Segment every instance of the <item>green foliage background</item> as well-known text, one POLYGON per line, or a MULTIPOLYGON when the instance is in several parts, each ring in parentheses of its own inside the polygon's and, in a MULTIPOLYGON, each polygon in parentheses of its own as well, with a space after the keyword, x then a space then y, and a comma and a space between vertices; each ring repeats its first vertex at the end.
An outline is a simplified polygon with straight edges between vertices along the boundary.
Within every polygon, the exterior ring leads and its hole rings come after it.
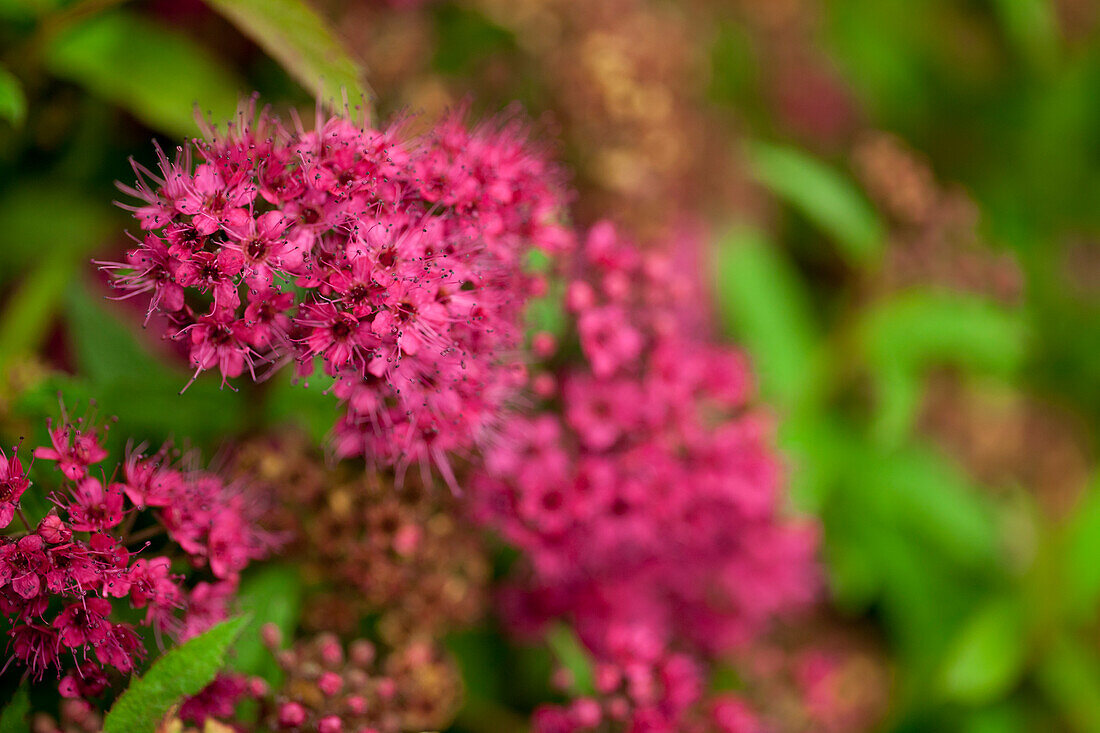
MULTIPOLYGON (((753 354, 765 396, 775 409, 791 470, 793 503, 821 518, 828 599, 840 616, 873 628, 886 644, 897 684, 883 730, 995 733, 1037 730, 1100 731, 1100 477, 1095 474, 1066 517, 1049 515, 1028 485, 984 486, 914 428, 933 371, 946 368, 963 381, 1058 405, 1083 426, 1090 455, 1095 456, 1100 397, 1100 282, 1089 282, 1084 293, 1067 285, 1066 243, 1081 240, 1096 254, 1100 233, 1100 38, 1067 42, 1058 32, 1049 0, 829 0, 821 2, 823 47, 876 128, 894 131, 927 156, 939 179, 963 184, 979 205, 983 240, 1022 263, 1022 302, 1009 306, 978 295, 928 287, 867 296, 889 246, 888 227, 840 157, 802 145, 777 124, 758 84, 751 38, 734 23, 712 38, 711 103, 749 120, 744 155, 749 174, 771 197, 780 214, 767 229, 728 214, 715 229, 713 288, 724 328, 753 354)), ((310 109, 314 94, 329 98, 343 88, 354 105, 368 94, 362 68, 334 39, 320 16, 296 0, 210 2, 227 19, 207 38, 165 21, 154 4, 85 0, 0 0, 0 434, 5 444, 38 431, 62 389, 70 402, 97 399, 103 412, 119 415, 121 433, 153 440, 184 436, 212 454, 226 437, 294 418, 320 437, 331 420, 330 403, 280 381, 230 392, 206 377, 179 396, 188 374, 158 341, 136 327, 141 318, 106 300, 88 259, 123 249, 126 214, 113 206, 115 180, 131 181, 127 157, 151 164, 153 136, 168 150, 194 133, 193 104, 217 120, 231 115, 239 97, 258 90, 266 103, 310 109)), ((439 40, 432 62, 440 75, 462 80, 487 55, 515 50, 508 31, 460 4, 445 2, 433 11, 439 40)), ((463 720, 515 720, 500 667, 522 660, 490 634, 470 633, 454 641, 472 699, 463 720)), ((291 570, 275 567, 245 582, 248 605, 262 610, 280 589, 298 588, 291 570)), ((567 629, 556 629, 550 645, 565 662, 582 669, 585 659, 567 629)), ((296 589, 271 619, 290 629, 300 601, 296 589)), ((242 655, 253 671, 271 673, 244 633, 242 655)))

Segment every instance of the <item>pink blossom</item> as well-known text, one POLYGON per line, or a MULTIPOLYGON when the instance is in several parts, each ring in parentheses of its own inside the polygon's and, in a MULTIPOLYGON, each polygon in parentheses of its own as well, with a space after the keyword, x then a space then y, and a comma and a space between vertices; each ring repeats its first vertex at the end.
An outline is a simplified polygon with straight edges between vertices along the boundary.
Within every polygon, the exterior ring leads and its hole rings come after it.
POLYGON ((43 585, 42 578, 48 567, 48 561, 43 551, 44 543, 38 535, 26 535, 14 543, 4 537, 4 542, 0 547, 0 585, 8 584, 20 596, 25 599, 31 599, 38 595, 43 585))
POLYGON ((71 480, 76 481, 85 475, 87 466, 105 459, 108 453, 99 444, 99 437, 94 431, 86 432, 74 428, 67 422, 55 428, 51 421, 47 421, 52 447, 37 447, 33 453, 36 458, 58 462, 58 466, 64 475, 71 480))
POLYGON ((59 613, 53 624, 58 630, 62 643, 70 648, 89 646, 98 647, 106 643, 110 632, 110 622, 107 620, 112 611, 111 603, 107 599, 91 597, 82 599, 72 603, 59 613))
POLYGON ((118 484, 110 484, 105 487, 98 479, 89 476, 80 480, 72 490, 70 502, 67 507, 72 528, 77 531, 94 532, 104 531, 118 525, 124 518, 124 500, 123 487, 118 484))
POLYGON ((14 451, 10 459, 0 448, 0 528, 7 527, 11 522, 22 495, 29 485, 29 481, 18 457, 14 451))

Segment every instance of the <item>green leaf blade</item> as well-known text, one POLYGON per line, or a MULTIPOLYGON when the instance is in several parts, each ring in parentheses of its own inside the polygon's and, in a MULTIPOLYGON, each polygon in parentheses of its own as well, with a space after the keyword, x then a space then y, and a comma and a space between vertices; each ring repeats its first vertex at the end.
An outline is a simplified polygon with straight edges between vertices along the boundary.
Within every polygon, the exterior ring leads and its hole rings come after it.
POLYGON ((281 64, 305 89, 325 103, 342 100, 344 93, 352 105, 369 97, 362 66, 346 52, 324 18, 306 3, 299 0, 206 0, 209 6, 225 17, 281 64))
POLYGON ((19 80, 6 69, 0 65, 0 119, 4 119, 16 126, 21 125, 26 116, 26 98, 19 80))
POLYGON ((187 138, 196 132, 194 113, 196 103, 216 120, 231 118, 243 93, 243 83, 206 49, 176 31, 131 13, 119 11, 96 16, 70 29, 54 40, 46 50, 45 63, 51 73, 82 85, 95 94, 128 110, 144 123, 175 137, 187 138))
POLYGON ((739 229, 730 232, 719 241, 713 252, 714 285, 720 313, 728 329, 742 338, 756 365, 756 372, 762 384, 764 394, 784 407, 797 407, 814 395, 822 376, 819 343, 806 294, 793 268, 774 244, 758 231, 739 229))
POLYGON ((0 733, 23 733, 29 729, 30 700, 27 684, 25 683, 18 687, 13 697, 0 714, 0 733))
POLYGON ((572 628, 563 623, 556 623, 549 631, 546 636, 547 642, 559 663, 570 672, 572 679, 572 685, 575 691, 582 695, 591 695, 595 693, 595 678, 592 661, 590 655, 572 628))
POLYGON ((963 627, 951 646, 944 664, 942 679, 943 691, 949 699, 970 704, 984 704, 999 699, 1020 679, 1027 653, 1027 636, 1022 613, 1018 603, 1011 599, 998 599, 981 606, 963 627))
POLYGON ((755 179, 812 221, 834 240, 846 258, 855 263, 865 262, 882 251, 884 236, 884 227, 875 211, 852 182, 820 161, 797 149, 757 142, 751 145, 748 152, 750 170, 755 179))
POLYGON ((223 665, 227 651, 247 622, 247 617, 239 617, 218 624, 200 635, 169 651, 156 661, 144 676, 132 682, 129 688, 119 697, 104 720, 104 733, 154 733, 159 722, 174 704, 184 697, 196 694, 212 681, 223 665))

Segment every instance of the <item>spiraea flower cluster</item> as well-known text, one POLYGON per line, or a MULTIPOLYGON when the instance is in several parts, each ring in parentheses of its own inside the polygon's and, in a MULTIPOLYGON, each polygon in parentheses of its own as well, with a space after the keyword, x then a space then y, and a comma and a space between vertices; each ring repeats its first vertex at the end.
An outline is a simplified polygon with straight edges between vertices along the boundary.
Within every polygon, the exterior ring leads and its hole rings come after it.
POLYGON ((247 374, 253 378, 292 361, 300 377, 309 377, 318 361, 345 409, 335 429, 334 446, 339 456, 362 455, 385 464, 434 463, 448 476, 447 452, 472 448, 493 428, 501 409, 523 382, 519 322, 522 306, 539 285, 522 267, 530 249, 557 252, 569 246, 571 234, 558 221, 563 200, 558 173, 527 141, 523 127, 513 121, 470 129, 454 114, 421 139, 407 139, 398 124, 379 131, 340 116, 318 121, 314 130, 288 125, 248 104, 221 137, 210 127, 204 139, 170 159, 161 151, 157 173, 136 165, 139 183, 126 191, 141 201, 132 210, 145 235, 123 262, 103 264, 124 294, 148 296, 150 312, 168 317, 170 337, 186 343, 195 374, 216 368, 224 381, 247 374))
POLYGON ((278 651, 278 637, 268 628, 267 640, 286 675, 286 682, 271 696, 274 728, 281 730, 338 733, 367 730, 383 733, 398 733, 402 731, 442 729, 449 724, 460 702, 462 689, 458 672, 451 661, 430 646, 415 641, 382 654, 376 646, 366 639, 355 640, 345 647, 330 633, 295 643, 291 649, 278 651))
POLYGON ((29 491, 43 491, 29 482, 28 469, 17 455, 0 452, 0 526, 8 530, 0 539, 0 597, 12 661, 37 680, 50 673, 60 677, 60 695, 69 698, 93 698, 108 688, 110 669, 128 676, 145 653, 145 644, 134 626, 118 620, 123 606, 144 613, 140 623, 178 640, 199 633, 226 615, 226 603, 235 590, 241 569, 270 550, 270 538, 255 528, 255 512, 241 488, 226 484, 217 474, 184 465, 167 447, 151 455, 132 449, 120 471, 105 472, 104 429, 66 415, 60 423, 49 425, 50 443, 32 451, 40 466, 55 463, 58 488, 47 496, 55 507, 41 517, 27 517, 21 506, 29 491), (12 522, 18 515, 21 531, 12 522))
POLYGON ((306 628, 349 634, 357 631, 361 617, 374 616, 378 640, 391 646, 405 645, 411 638, 433 643, 447 632, 477 622, 485 608, 490 574, 488 556, 476 528, 460 519, 457 499, 440 487, 422 484, 412 475, 396 488, 391 473, 364 471, 345 464, 328 468, 303 440, 291 435, 251 441, 241 448, 229 471, 250 478, 255 485, 267 491, 278 507, 264 521, 288 541, 287 552, 300 561, 305 578, 331 590, 314 593, 301 621, 306 628))
MULTIPOLYGON (((814 527, 784 518, 781 463, 772 448, 769 422, 751 405, 752 385, 746 360, 738 351, 707 343, 697 290, 681 265, 688 253, 647 254, 619 238, 609 224, 593 227, 577 261, 566 299, 586 364, 538 373, 532 381, 552 409, 510 419, 471 489, 476 517, 526 552, 529 573, 508 609, 515 622, 536 624, 554 616, 570 620, 598 663, 596 685, 601 699, 541 711, 535 722, 542 731, 593 729, 604 721, 617 721, 632 730, 687 731, 704 693, 703 665, 707 657, 752 639, 775 617, 809 600, 815 591, 814 527)), ((718 707, 737 719, 731 703, 718 707)))
POLYGON ((290 648, 282 648, 281 632, 273 624, 262 628, 263 638, 285 676, 281 684, 273 690, 261 680, 223 674, 197 697, 192 698, 177 711, 175 721, 202 725, 204 730, 220 730, 223 723, 231 726, 227 730, 268 730, 329 733, 402 733, 406 731, 441 730, 451 722, 461 700, 462 688, 458 671, 447 657, 429 645, 414 640, 382 651, 370 640, 359 638, 346 645, 329 632, 295 642, 290 648), (234 707, 243 699, 254 700, 259 710, 256 721, 238 718, 234 707))

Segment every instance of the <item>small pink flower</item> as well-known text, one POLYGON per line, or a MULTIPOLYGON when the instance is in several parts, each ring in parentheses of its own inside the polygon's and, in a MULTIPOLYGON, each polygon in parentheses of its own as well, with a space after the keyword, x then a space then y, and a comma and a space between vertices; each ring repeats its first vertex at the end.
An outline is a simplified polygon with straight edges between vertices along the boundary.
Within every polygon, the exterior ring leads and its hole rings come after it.
POLYGON ((631 325, 626 312, 621 308, 614 305, 585 311, 578 320, 578 328, 585 353, 589 360, 594 374, 599 377, 609 376, 622 367, 631 365, 641 353, 644 344, 640 333, 631 325))
POLYGON ((89 465, 97 463, 107 457, 107 451, 99 445, 98 435, 94 431, 84 432, 72 428, 67 422, 54 428, 51 421, 47 421, 52 447, 39 447, 34 450, 34 457, 46 460, 57 461, 63 474, 71 480, 76 481, 84 476, 89 465))
POLYGON ((11 633, 14 657, 22 662, 36 680, 41 679, 47 670, 55 666, 60 646, 60 639, 55 631, 47 627, 29 624, 24 624, 16 627, 11 633))
POLYGON ((0 451, 0 530, 10 524, 19 505, 20 498, 30 483, 17 455, 13 452, 10 460, 1 448, 0 451))
POLYGON ((304 724, 307 718, 307 712, 303 706, 296 702, 286 702, 279 707, 278 714, 278 719, 279 725, 288 728, 292 728, 300 726, 304 724))
POLYGON ((71 671, 62 678, 59 684, 59 692, 63 698, 74 699, 85 699, 97 697, 107 689, 109 682, 105 673, 96 663, 89 660, 81 662, 71 671))
POLYGON ((108 618, 112 610, 110 602, 104 598, 88 597, 72 603, 59 613, 53 624, 58 630, 62 643, 69 648, 89 646, 98 647, 107 641, 111 626, 108 618))
POLYGON ((107 530, 120 524, 124 517, 124 497, 123 486, 119 484, 110 484, 106 487, 96 478, 89 476, 80 480, 72 490, 71 500, 66 506, 73 529, 77 531, 96 532, 107 530))

